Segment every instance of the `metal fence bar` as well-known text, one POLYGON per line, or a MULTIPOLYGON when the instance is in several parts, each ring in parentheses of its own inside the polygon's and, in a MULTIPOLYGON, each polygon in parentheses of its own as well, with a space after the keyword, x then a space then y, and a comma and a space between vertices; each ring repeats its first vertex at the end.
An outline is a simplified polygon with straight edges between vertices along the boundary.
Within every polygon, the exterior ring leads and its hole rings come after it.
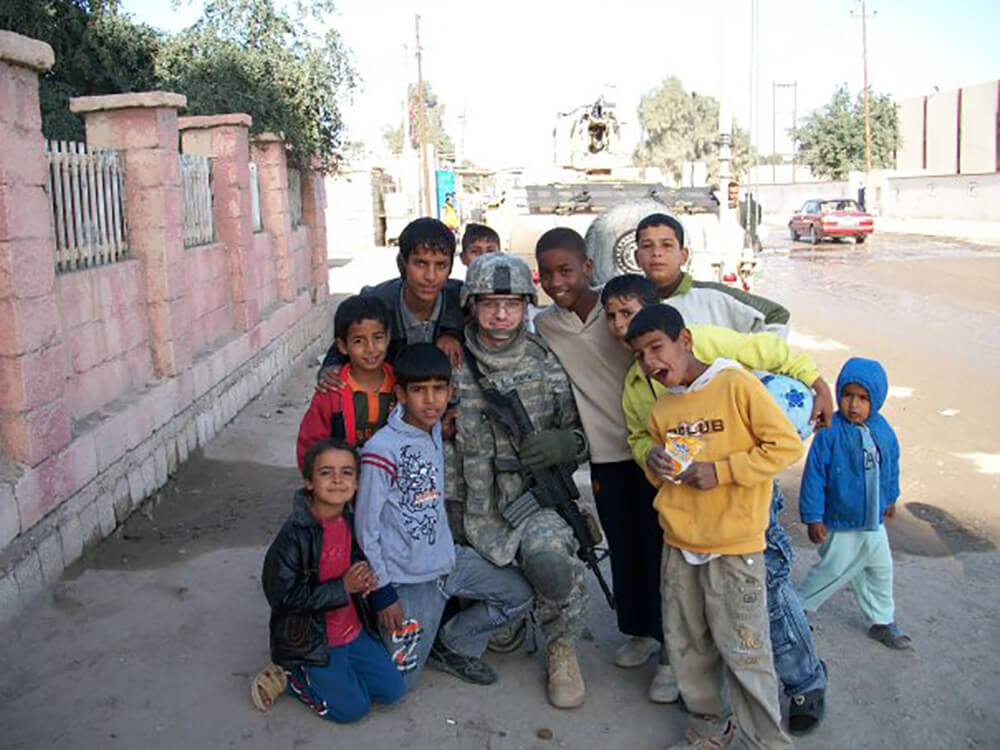
POLYGON ((289 209, 291 217, 291 225, 294 229, 301 223, 302 213, 302 197, 301 174, 297 169, 290 168, 287 170, 288 178, 288 195, 289 209))
POLYGON ((263 230, 262 221, 260 195, 260 188, 259 173, 257 164, 251 161, 249 164, 250 176, 250 189, 253 225, 253 233, 259 233, 263 230))
POLYGON ((189 247, 212 242, 214 237, 214 230, 212 217, 211 162, 208 157, 193 155, 179 154, 184 215, 184 246, 189 247))
POLYGON ((84 143, 49 141, 46 145, 48 176, 49 208, 56 248, 55 265, 58 272, 88 268, 124 259, 127 255, 127 233, 124 216, 121 162, 117 151, 98 148, 88 149, 84 143))

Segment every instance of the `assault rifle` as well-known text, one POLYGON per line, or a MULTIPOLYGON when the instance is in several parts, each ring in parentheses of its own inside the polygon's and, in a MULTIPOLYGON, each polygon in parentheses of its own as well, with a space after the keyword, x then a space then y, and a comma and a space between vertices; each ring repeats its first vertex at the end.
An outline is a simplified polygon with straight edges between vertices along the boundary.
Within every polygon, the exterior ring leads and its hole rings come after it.
MULTIPOLYGON (((599 568, 595 548, 600 539, 592 530, 576 501, 581 497, 572 476, 569 466, 561 465, 538 469, 530 469, 518 460, 496 458, 495 465, 498 470, 515 471, 528 476, 533 484, 533 491, 518 498, 510 504, 515 508, 505 509, 504 518, 515 520, 520 510, 525 518, 534 508, 522 507, 528 505, 554 509, 570 527, 579 545, 577 555, 594 574, 610 607, 615 608, 614 597, 599 568)), ((502 427, 514 445, 518 445, 523 437, 533 433, 535 429, 518 393, 514 389, 502 393, 484 378, 472 353, 465 351, 465 360, 476 378, 486 402, 485 413, 490 420, 502 427)))

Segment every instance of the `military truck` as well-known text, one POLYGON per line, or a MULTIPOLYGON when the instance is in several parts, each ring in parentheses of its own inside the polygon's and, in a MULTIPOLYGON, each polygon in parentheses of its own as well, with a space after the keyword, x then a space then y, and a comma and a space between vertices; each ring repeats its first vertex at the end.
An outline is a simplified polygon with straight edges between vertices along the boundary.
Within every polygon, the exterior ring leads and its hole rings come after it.
POLYGON ((674 213, 684 224, 690 253, 689 269, 696 278, 722 282, 750 291, 758 261, 751 243, 746 241, 736 213, 719 204, 727 195, 709 187, 667 187, 658 169, 630 166, 621 136, 621 127, 614 104, 600 97, 595 102, 558 115, 553 132, 553 168, 542 174, 520 171, 497 174, 497 184, 504 194, 503 201, 486 212, 485 220, 499 232, 505 248, 534 264, 533 249, 538 237, 553 226, 569 226, 584 234, 598 284, 624 272, 640 272, 635 260, 635 228, 639 220, 652 212, 674 213))

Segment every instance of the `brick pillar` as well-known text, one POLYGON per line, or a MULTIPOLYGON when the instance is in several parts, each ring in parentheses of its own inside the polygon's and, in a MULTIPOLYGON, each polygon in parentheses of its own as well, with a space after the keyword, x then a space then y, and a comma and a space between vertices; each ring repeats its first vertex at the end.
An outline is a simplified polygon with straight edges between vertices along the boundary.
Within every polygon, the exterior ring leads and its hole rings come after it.
POLYGON ((184 297, 186 286, 183 237, 183 212, 178 155, 177 109, 186 105, 186 96, 167 92, 136 93, 74 98, 70 100, 70 111, 84 114, 88 144, 117 149, 124 152, 127 221, 130 252, 142 262, 154 369, 159 377, 172 377, 183 371, 191 361, 191 343, 187 334, 191 320, 184 297))
POLYGON ((273 133, 262 133, 253 137, 251 144, 251 154, 258 167, 260 186, 261 216, 263 228, 272 234, 274 240, 277 287, 278 298, 283 301, 292 301, 295 297, 295 284, 289 254, 289 241, 291 233, 291 217, 289 207, 286 151, 283 140, 273 133))
POLYGON ((319 164, 314 162, 313 168, 303 173, 303 224, 309 227, 311 240, 311 275, 314 303, 325 303, 329 295, 329 271, 325 214, 326 200, 323 173, 317 168, 319 164))
POLYGON ((225 246, 230 282, 230 297, 234 321, 238 330, 247 331, 254 327, 259 320, 256 267, 253 261, 253 221, 250 186, 249 157, 249 130, 252 120, 248 114, 229 114, 216 116, 184 117, 178 120, 183 152, 212 157, 212 183, 213 217, 216 236, 225 246))
MULTIPOLYGON (((46 185, 47 168, 38 97, 38 75, 54 65, 54 53, 48 44, 7 31, 0 31, 0 441, 6 456, 33 467, 66 446, 71 440, 70 418, 64 395, 65 355, 61 340, 61 327, 55 291, 55 250, 46 185)), ((0 542, 6 543, 18 531, 7 522, 16 517, 0 507, 0 542)), ((27 528, 45 514, 45 508, 20 511, 22 527, 27 528)))

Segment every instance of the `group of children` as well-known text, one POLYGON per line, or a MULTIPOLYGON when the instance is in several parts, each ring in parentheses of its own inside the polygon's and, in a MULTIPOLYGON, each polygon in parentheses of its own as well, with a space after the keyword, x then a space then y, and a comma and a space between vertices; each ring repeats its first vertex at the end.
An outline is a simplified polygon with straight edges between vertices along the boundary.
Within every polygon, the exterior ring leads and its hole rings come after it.
MULTIPOLYGON (((780 305, 687 276, 683 225, 675 217, 656 213, 638 224, 636 259, 644 275, 626 274, 595 290, 583 239, 572 229, 556 228, 539 238, 536 253, 541 286, 554 302, 535 316, 534 325, 569 377, 589 445, 593 492, 609 550, 619 629, 629 638, 615 651, 615 664, 628 669, 658 658, 649 699, 670 704, 682 697, 690 714, 688 735, 676 747, 725 747, 739 728, 751 748, 790 745, 781 725, 778 682, 790 697, 789 728, 795 735, 811 731, 822 720, 827 671, 815 656, 807 624, 796 633, 808 648, 791 658, 772 644, 777 629, 791 627, 776 601, 790 602, 788 620, 816 608, 845 583, 851 582, 876 640, 897 649, 911 644, 894 622, 891 557, 882 519, 891 518, 898 493, 898 442, 879 410, 888 392, 885 371, 873 360, 849 359, 836 383, 837 413, 829 389, 810 358, 790 352, 782 337, 790 316, 780 305), (795 593, 780 593, 763 551, 770 546, 780 494, 774 477, 802 455, 802 438, 815 428, 799 499, 801 517, 822 557, 795 593), (722 694, 722 666, 726 666, 734 718, 726 715, 722 694), (780 390, 764 385, 776 374, 802 384, 780 390), (676 447, 692 449, 693 460, 680 460, 676 447)), ((495 567, 452 539, 445 507, 444 455, 453 367, 462 365, 462 311, 457 303, 459 283, 449 279, 455 238, 439 221, 418 218, 400 236, 399 276, 340 303, 335 317, 335 341, 324 363, 319 387, 299 430, 298 461, 306 484, 265 559, 263 582, 271 614, 271 666, 256 676, 250 693, 261 710, 286 690, 325 718, 348 722, 364 716, 373 700, 391 704, 412 686, 425 661, 472 683, 491 684, 498 676, 481 657, 491 632, 522 619, 532 609, 531 589, 514 569, 495 567), (451 596, 470 604, 449 619, 442 615, 451 596)), ((462 239, 461 261, 501 249, 498 235, 487 226, 470 225, 462 239)))

